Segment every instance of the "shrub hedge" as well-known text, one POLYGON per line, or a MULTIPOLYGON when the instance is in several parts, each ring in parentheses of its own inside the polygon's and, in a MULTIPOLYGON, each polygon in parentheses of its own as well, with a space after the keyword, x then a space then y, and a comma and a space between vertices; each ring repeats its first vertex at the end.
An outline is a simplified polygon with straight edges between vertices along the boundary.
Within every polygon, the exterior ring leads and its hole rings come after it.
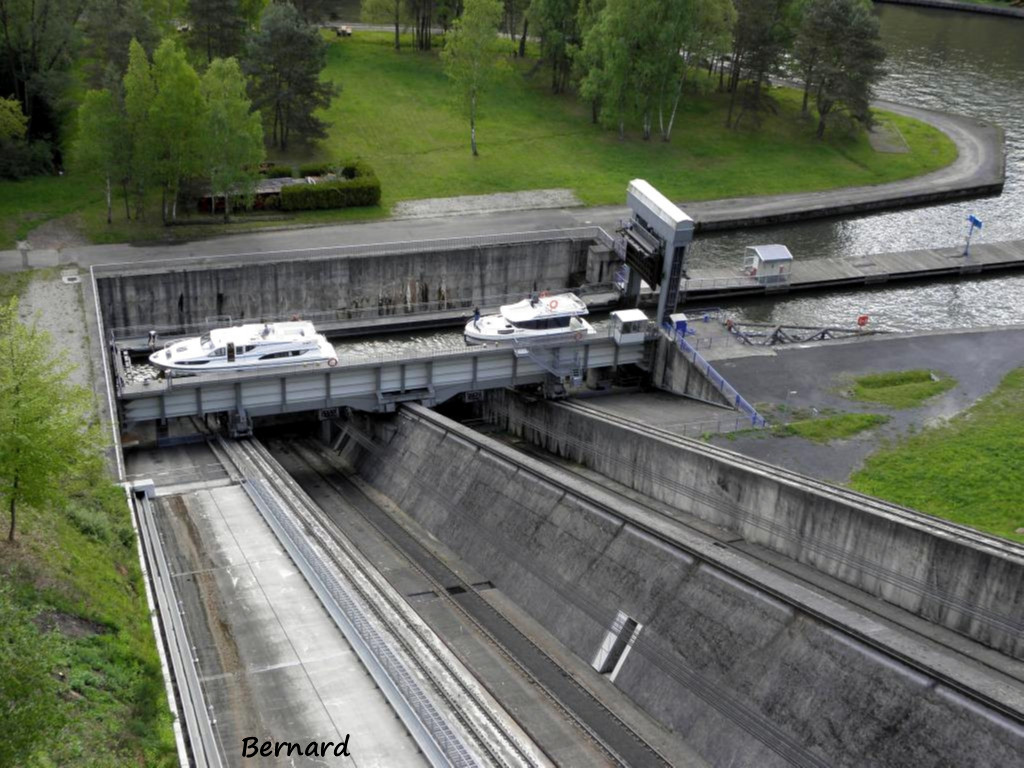
MULTIPOLYGON (((381 197, 381 188, 379 180, 368 165, 359 161, 339 164, 338 174, 340 178, 320 182, 315 184, 298 184, 285 187, 280 192, 280 208, 286 211, 342 208, 349 207, 378 205, 381 197)), ((304 167, 299 170, 303 171, 308 167, 304 167)))
POLYGON ((275 164, 270 164, 262 172, 266 178, 278 178, 287 177, 289 178, 294 176, 293 168, 290 166, 275 164))

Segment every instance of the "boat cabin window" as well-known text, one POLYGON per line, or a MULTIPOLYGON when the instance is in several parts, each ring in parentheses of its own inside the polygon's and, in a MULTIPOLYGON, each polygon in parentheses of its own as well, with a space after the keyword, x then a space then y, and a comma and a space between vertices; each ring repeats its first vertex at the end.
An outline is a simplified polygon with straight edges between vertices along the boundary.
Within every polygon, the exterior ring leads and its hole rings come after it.
POLYGON ((517 328, 528 330, 543 330, 569 328, 571 316, 561 316, 563 317, 541 318, 514 323, 517 328))
POLYGON ((265 354, 260 356, 259 360, 277 359, 296 356, 302 354, 304 350, 285 350, 287 351, 282 351, 265 354))
POLYGON ((211 335, 208 333, 201 335, 200 340, 201 346, 204 348, 212 347, 211 335))
POLYGON ((208 357, 219 357, 224 355, 226 351, 224 347, 219 347, 208 354, 208 357))

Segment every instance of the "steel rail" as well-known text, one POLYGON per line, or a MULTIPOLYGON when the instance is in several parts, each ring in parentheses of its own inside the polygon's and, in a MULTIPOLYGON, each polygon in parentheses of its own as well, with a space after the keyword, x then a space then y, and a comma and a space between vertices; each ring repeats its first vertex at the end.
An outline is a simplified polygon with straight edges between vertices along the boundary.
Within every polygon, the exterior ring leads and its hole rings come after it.
POLYGON ((148 497, 137 498, 135 506, 140 535, 149 566, 148 570, 162 622, 168 655, 171 661, 191 752, 196 768, 220 768, 223 764, 220 749, 211 725, 210 712, 199 680, 194 652, 181 616, 180 604, 175 595, 170 572, 155 523, 148 497))
MULTIPOLYGON (((404 553, 407 561, 434 589, 435 593, 452 607, 525 676, 577 727, 617 765, 626 766, 631 764, 599 734, 592 728, 546 684, 489 629, 463 605, 449 594, 446 586, 431 574, 412 554, 377 523, 354 505, 350 505, 373 528, 399 551, 404 553)), ((593 705, 614 721, 637 743, 647 750, 657 764, 670 765, 666 759, 572 676, 564 676, 566 680, 593 705)), ((554 666, 561 666, 493 605, 485 601, 486 608, 506 625, 506 629, 515 633, 518 639, 554 666)), ((477 593, 476 588, 442 563, 424 547, 425 552, 445 569, 447 579, 457 585, 466 593, 477 593)), ((308 466, 339 495, 344 494, 334 479, 315 467, 308 457, 302 457, 308 466)), ((374 506, 378 505, 353 483, 352 488, 374 506)))
MULTIPOLYGON (((393 652, 387 641, 366 640, 368 632, 376 632, 373 624, 359 619, 370 612, 389 634, 389 639, 401 649, 405 664, 412 664, 451 708, 451 712, 472 735, 478 746, 497 765, 534 765, 530 752, 504 731, 501 724, 472 688, 464 684, 458 671, 436 653, 431 656, 460 687, 460 693, 469 696, 492 729, 490 733, 484 732, 460 710, 461 706, 426 663, 418 659, 416 652, 394 627, 395 616, 386 616, 367 596, 364 587, 351 578, 345 579, 350 590, 349 600, 325 583, 332 575, 322 560, 324 554, 342 573, 346 569, 322 538, 326 535, 371 584, 375 580, 345 542, 325 527, 324 516, 308 499, 288 488, 285 503, 291 513, 285 512, 268 491, 262 478, 287 485, 296 485, 257 442, 230 444, 221 439, 221 447, 240 471, 259 475, 243 483, 266 518, 317 593, 332 616, 343 630, 350 629, 356 636, 353 647, 365 649, 367 656, 360 655, 372 675, 377 666, 387 678, 381 687, 386 693, 389 682, 394 685, 396 694, 407 704, 403 713, 401 701, 396 708, 406 721, 408 715, 429 730, 425 738, 438 744, 445 761, 455 749, 457 759, 446 762, 431 761, 436 765, 476 765, 475 760, 456 742, 457 736, 439 713, 429 711, 429 700, 423 697, 419 685, 401 664, 396 666, 393 652), (519 759, 511 763, 490 745, 495 732, 501 736, 505 745, 519 759), (310 544, 310 539, 319 545, 319 554, 310 544)), ((422 646, 431 651, 431 644, 416 625, 406 622, 405 627, 413 630, 422 646)), ((383 598, 394 615, 402 617, 402 610, 383 592, 377 595, 383 598)))

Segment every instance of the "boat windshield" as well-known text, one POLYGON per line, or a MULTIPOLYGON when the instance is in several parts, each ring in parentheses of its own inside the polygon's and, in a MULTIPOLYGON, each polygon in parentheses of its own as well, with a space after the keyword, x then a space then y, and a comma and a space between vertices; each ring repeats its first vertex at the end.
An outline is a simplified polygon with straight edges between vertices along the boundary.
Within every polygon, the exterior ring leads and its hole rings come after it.
POLYGON ((211 335, 208 333, 201 335, 200 340, 201 346, 204 348, 208 348, 212 347, 211 335))

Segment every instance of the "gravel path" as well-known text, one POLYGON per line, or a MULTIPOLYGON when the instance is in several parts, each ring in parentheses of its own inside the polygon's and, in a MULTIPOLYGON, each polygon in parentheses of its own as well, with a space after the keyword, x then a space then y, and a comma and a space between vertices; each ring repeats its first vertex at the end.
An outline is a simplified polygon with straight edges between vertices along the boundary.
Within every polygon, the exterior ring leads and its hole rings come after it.
POLYGON ((22 296, 19 305, 19 313, 23 322, 30 323, 34 321, 39 329, 48 332, 61 356, 75 367, 68 379, 73 385, 91 388, 92 370, 83 306, 81 282, 64 282, 63 276, 77 277, 79 273, 75 267, 59 271, 53 270, 40 271, 22 296))
POLYGON ((570 189, 544 189, 517 192, 404 201, 396 204, 393 211, 393 218, 411 218, 486 213, 571 207, 578 207, 583 204, 570 189))

